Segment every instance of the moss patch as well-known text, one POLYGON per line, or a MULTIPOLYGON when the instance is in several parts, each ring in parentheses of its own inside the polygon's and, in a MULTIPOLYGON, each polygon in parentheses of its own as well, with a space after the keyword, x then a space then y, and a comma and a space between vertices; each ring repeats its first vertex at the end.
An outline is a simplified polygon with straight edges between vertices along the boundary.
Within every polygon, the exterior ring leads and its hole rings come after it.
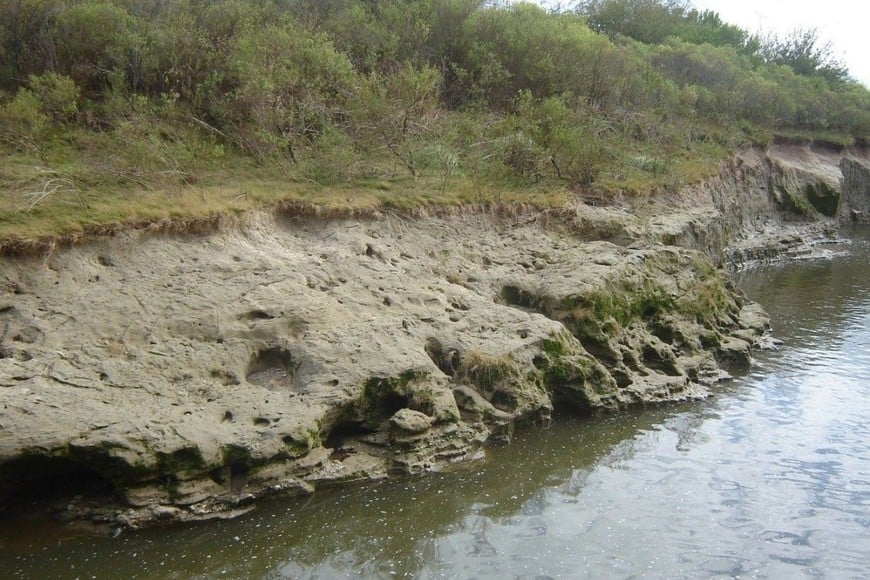
POLYGON ((598 406, 598 402, 591 399, 601 396, 605 397, 615 391, 616 385, 613 379, 603 366, 578 347, 576 340, 569 335, 557 334, 541 343, 543 354, 535 359, 541 381, 555 400, 564 402, 576 410, 587 412, 598 406))
POLYGON ((828 217, 836 217, 839 208, 840 198, 840 193, 826 183, 818 180, 816 183, 809 184, 805 189, 805 194, 809 203, 820 213, 828 217))
POLYGON ((779 187, 774 191, 776 192, 775 199, 781 210, 785 213, 790 213, 800 217, 807 218, 813 217, 816 213, 814 208, 802 192, 794 192, 789 188, 783 187, 779 187))

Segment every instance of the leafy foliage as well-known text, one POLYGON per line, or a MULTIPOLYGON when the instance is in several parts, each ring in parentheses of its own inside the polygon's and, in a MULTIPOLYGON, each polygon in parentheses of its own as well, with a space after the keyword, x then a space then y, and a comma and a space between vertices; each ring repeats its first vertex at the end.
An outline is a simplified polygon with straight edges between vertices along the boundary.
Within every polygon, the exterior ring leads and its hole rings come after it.
POLYGON ((431 132, 438 95, 439 76, 437 71, 429 67, 417 69, 406 62, 397 72, 384 75, 373 72, 362 79, 356 95, 351 102, 351 115, 354 127, 361 143, 371 148, 381 146, 402 163, 412 176, 416 176, 418 171, 418 150, 431 132))
POLYGON ((799 31, 784 39, 759 39, 682 0, 587 0, 572 11, 546 11, 535 5, 477 0, 212 0, 10 0, 0 3, 0 142, 25 165, 34 155, 53 172, 64 166, 79 188, 155 188, 207 179, 217 166, 323 185, 354 184, 360 180, 435 179, 444 192, 453 184, 561 188, 604 196, 659 187, 673 187, 704 174, 699 168, 736 144, 780 133, 835 135, 845 143, 870 136, 870 92, 850 79, 829 45, 820 45, 815 31, 799 31))
POLYGON ((836 82, 845 81, 848 77, 848 70, 836 57, 831 43, 820 44, 816 29, 799 29, 784 38, 772 36, 766 39, 760 46, 759 53, 764 60, 771 63, 785 65, 792 69, 796 74, 806 76, 819 76, 830 82, 836 82))
POLYGON ((588 0, 581 3, 581 10, 588 15, 590 24, 593 29, 613 37, 623 35, 645 43, 659 43, 673 35, 686 10, 686 2, 677 0, 588 0))

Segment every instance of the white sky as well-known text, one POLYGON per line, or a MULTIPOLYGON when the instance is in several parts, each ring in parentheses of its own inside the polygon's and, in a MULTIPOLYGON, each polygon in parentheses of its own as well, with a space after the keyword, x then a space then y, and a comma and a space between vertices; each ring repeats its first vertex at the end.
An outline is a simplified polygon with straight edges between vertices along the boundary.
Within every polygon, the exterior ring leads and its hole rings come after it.
POLYGON ((817 28, 822 43, 830 41, 837 55, 844 61, 852 76, 870 88, 870 36, 867 25, 870 20, 870 4, 860 0, 791 0, 787 1, 779 0, 692 0, 693 5, 699 9, 709 9, 718 12, 724 21, 738 25, 752 33, 772 31, 782 36, 798 28, 817 28))
MULTIPOLYGON (((870 4, 864 0, 691 0, 695 7, 702 10, 707 9, 717 11, 724 21, 737 25, 752 33, 773 32, 782 37, 798 28, 817 28, 822 43, 830 41, 836 54, 846 65, 852 76, 870 88, 870 31, 867 26, 870 21, 870 4)), ((544 6, 571 4, 570 0, 533 0, 544 6)))

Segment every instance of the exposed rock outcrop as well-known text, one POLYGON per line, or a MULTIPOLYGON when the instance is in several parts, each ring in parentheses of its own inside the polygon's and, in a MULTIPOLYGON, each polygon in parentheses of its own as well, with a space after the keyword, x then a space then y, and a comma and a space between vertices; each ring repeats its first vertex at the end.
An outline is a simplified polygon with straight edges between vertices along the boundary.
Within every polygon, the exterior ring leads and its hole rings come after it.
POLYGON ((839 217, 842 222, 863 223, 870 223, 870 162, 866 157, 848 156, 842 159, 840 166, 843 174, 842 193, 842 200, 839 212, 839 217))
POLYGON ((547 422, 554 405, 565 403, 581 410, 616 409, 637 402, 679 399, 699 395, 718 370, 715 355, 731 360, 735 355, 744 301, 701 253, 675 248, 628 249, 608 242, 577 244, 568 231, 482 215, 405 221, 393 218, 367 222, 293 223, 263 215, 246 228, 201 239, 157 239, 132 232, 112 240, 65 251, 43 262, 9 260, 3 270, 2 318, 5 331, 0 392, 0 492, 7 497, 37 480, 68 477, 105 484, 128 507, 110 516, 128 521, 195 518, 215 510, 240 510, 251 497, 275 490, 305 492, 322 483, 419 472, 478 457, 489 438, 505 439, 516 421, 547 422))
POLYGON ((867 174, 860 171, 870 163, 865 149, 841 150, 831 146, 807 144, 774 145, 765 151, 747 150, 724 164, 718 176, 665 197, 638 204, 635 214, 646 218, 648 239, 703 251, 716 263, 727 263, 733 266, 753 262, 787 258, 811 257, 825 254, 824 244, 836 236, 839 219, 852 214, 851 205, 867 199, 867 174))
POLYGON ((508 440, 517 422, 546 423, 557 405, 583 412, 615 410, 634 404, 704 396, 716 382, 748 367, 753 346, 766 329, 765 314, 744 299, 717 264, 749 254, 766 232, 783 248, 783 230, 806 239, 830 226, 828 201, 811 203, 805 215, 793 209, 821 183, 838 193, 830 167, 840 162, 814 153, 794 167, 795 154, 747 152, 709 183, 630 208, 567 208, 561 212, 502 214, 482 212, 410 219, 391 213, 372 220, 320 220, 268 213, 253 215, 237 229, 197 236, 158 236, 136 230, 40 258, 4 259, 0 282, 0 511, 38 495, 61 494, 63 514, 132 526, 235 515, 251 508, 255 498, 274 493, 305 494, 325 484, 424 472, 483 457, 486 445, 508 440))

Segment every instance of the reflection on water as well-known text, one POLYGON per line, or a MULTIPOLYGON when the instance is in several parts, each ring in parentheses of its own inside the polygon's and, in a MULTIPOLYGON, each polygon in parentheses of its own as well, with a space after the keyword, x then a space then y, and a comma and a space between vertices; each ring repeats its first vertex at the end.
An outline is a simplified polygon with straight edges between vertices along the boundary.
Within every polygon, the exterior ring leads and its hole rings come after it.
POLYGON ((510 446, 490 450, 490 461, 455 472, 424 478, 321 491, 312 499, 274 502, 239 520, 120 535, 116 538, 61 538, 41 523, 30 529, 0 529, 0 578, 97 577, 178 578, 282 578, 393 577, 442 578, 814 577, 864 578, 870 565, 870 383, 870 250, 866 237, 856 239, 847 255, 828 261, 764 268, 741 274, 741 285, 773 315, 776 336, 786 342, 780 351, 760 354, 752 373, 724 388, 712 401, 640 410, 614 417, 560 419, 548 430, 525 430, 510 446))

